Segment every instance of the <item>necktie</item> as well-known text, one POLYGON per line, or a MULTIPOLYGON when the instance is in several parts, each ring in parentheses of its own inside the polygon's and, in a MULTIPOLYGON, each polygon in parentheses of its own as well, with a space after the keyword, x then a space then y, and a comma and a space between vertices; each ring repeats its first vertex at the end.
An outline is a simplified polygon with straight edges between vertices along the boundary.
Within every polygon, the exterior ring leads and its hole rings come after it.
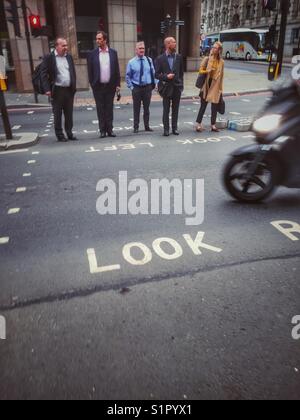
POLYGON ((144 61, 142 57, 141 61, 140 74, 140 78, 139 82, 141 86, 143 84, 142 81, 144 74, 144 61))

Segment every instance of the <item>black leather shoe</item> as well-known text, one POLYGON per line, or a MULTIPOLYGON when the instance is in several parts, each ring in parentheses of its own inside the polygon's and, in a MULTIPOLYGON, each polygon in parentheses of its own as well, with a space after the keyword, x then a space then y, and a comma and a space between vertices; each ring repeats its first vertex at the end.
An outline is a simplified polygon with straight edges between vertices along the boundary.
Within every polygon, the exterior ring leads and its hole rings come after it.
POLYGON ((178 130, 173 130, 173 135, 179 136, 179 134, 178 130))
POLYGON ((76 138, 73 134, 72 136, 68 136, 68 139, 71 141, 78 141, 77 136, 76 138))
POLYGON ((145 130, 147 132, 154 132, 154 130, 149 127, 146 127, 145 130))
POLYGON ((139 129, 137 128, 134 129, 134 134, 138 134, 139 133, 139 129))
POLYGON ((60 142, 67 142, 68 140, 66 137, 62 136, 58 137, 57 136, 57 141, 60 142))
POLYGON ((169 135, 169 131, 165 130, 163 136, 165 137, 169 137, 170 133, 169 135))
POLYGON ((113 133, 113 132, 109 132, 107 133, 108 137, 112 138, 116 138, 117 137, 116 134, 113 133))
POLYGON ((101 132, 100 137, 100 139, 102 139, 106 138, 106 133, 105 132, 101 132))

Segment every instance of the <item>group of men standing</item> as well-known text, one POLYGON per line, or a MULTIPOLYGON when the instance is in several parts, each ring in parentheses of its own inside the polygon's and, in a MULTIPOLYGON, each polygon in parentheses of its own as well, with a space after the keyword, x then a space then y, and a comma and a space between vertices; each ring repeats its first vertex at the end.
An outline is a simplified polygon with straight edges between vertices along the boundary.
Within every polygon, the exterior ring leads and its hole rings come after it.
MULTIPOLYGON (((139 133, 141 105, 143 104, 145 130, 149 132, 153 131, 150 126, 150 107, 153 89, 157 89, 162 97, 164 110, 163 114, 164 136, 170 136, 170 110, 172 106, 172 133, 179 136, 178 121, 180 101, 184 86, 183 82, 184 74, 182 57, 176 53, 177 46, 175 38, 166 38, 165 43, 165 53, 158 57, 154 66, 153 60, 145 55, 145 45, 142 41, 136 45, 136 56, 128 63, 126 77, 128 87, 132 92, 134 112, 134 133, 139 133)), ((78 140, 73 133, 73 109, 76 90, 76 73, 73 58, 68 52, 68 44, 64 38, 57 38, 55 47, 55 51, 44 58, 41 70, 41 78, 44 91, 52 99, 56 137, 59 142, 74 141, 78 140), (62 113, 65 118, 65 137, 62 126, 62 113)), ((121 80, 120 69, 117 51, 108 46, 108 35, 101 30, 97 33, 96 42, 98 47, 89 54, 87 61, 89 82, 93 91, 96 104, 99 123, 100 138, 111 137, 116 137, 113 131, 113 121, 114 99, 117 94, 120 98, 121 86, 121 80)))

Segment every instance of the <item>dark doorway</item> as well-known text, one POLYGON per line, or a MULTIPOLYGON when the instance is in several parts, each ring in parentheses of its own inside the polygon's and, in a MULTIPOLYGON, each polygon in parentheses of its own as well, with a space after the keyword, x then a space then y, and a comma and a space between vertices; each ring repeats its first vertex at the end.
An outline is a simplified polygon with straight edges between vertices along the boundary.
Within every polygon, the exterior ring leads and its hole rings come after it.
POLYGON ((138 41, 145 41, 146 45, 147 53, 151 58, 155 59, 162 51, 163 41, 164 37, 160 30, 160 25, 164 18, 164 9, 163 2, 150 0, 139 0, 137 3, 138 36, 138 41))
POLYGON ((86 58, 88 52, 94 48, 95 46, 96 33, 101 30, 108 32, 107 4, 107 0, 97 0, 99 1, 91 0, 74 0, 75 8, 76 24, 77 30, 78 50, 80 58, 86 58))

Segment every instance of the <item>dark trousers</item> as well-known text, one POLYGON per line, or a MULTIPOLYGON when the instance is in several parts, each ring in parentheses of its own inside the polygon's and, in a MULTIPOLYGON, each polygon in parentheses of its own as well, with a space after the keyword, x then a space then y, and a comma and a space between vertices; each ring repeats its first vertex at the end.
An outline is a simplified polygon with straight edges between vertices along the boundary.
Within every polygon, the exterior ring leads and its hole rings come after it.
POLYGON ((97 112, 99 123, 99 128, 101 133, 111 133, 113 130, 114 106, 114 98, 116 93, 116 89, 109 85, 99 85, 94 91, 94 97, 96 102, 97 112))
POLYGON ((134 113, 134 128, 137 129, 139 128, 140 120, 141 105, 143 104, 144 114, 144 123, 145 129, 149 128, 150 120, 150 107, 152 95, 152 85, 148 85, 143 87, 135 86, 132 92, 133 97, 134 113))
POLYGON ((54 89, 52 100, 52 104, 54 117, 55 131, 57 138, 64 136, 62 125, 62 114, 64 114, 65 124, 65 131, 68 137, 72 136, 73 124, 74 93, 74 91, 70 88, 64 88, 56 86, 54 89))
MULTIPOLYGON (((207 103, 202 97, 201 99, 201 107, 198 115, 197 122, 197 123, 201 124, 208 105, 208 101, 207 103)), ((212 102, 212 106, 211 123, 213 125, 215 125, 217 120, 218 108, 218 104, 213 104, 212 102)))
POLYGON ((170 114, 170 109, 172 105, 172 129, 173 131, 178 129, 178 123, 179 111, 181 96, 181 90, 175 87, 173 93, 172 97, 164 97, 163 100, 163 119, 164 129, 167 131, 171 130, 170 129, 170 122, 169 118, 170 114))

